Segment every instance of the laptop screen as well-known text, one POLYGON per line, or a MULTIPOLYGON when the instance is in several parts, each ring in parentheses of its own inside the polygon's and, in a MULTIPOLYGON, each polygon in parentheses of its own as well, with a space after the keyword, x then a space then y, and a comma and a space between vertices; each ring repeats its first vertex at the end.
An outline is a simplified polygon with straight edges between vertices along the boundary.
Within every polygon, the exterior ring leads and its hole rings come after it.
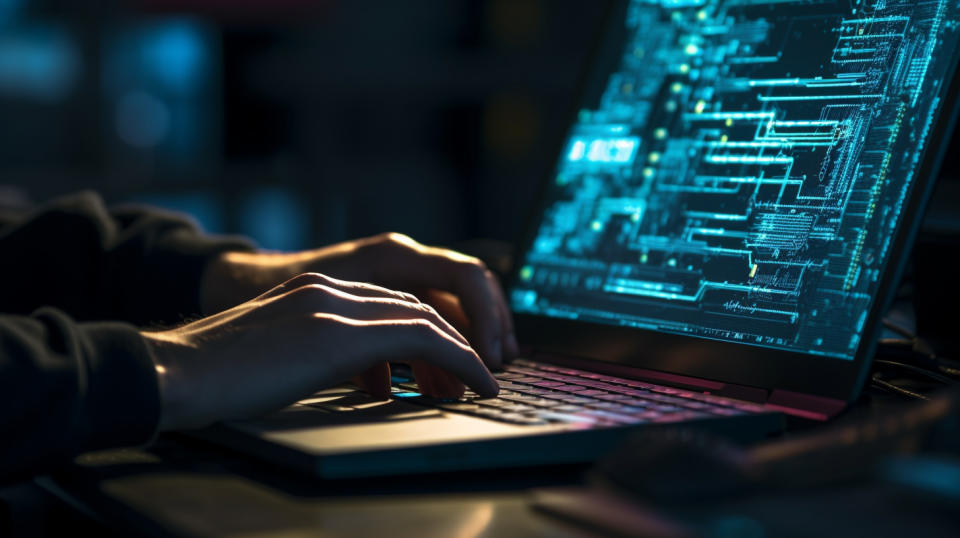
POLYGON ((953 66, 958 39, 957 0, 824 1, 814 0, 634 0, 624 3, 607 32, 578 115, 567 133, 535 235, 520 262, 510 301, 515 312, 633 327, 847 359, 854 358, 882 272, 893 254, 891 243, 953 66))

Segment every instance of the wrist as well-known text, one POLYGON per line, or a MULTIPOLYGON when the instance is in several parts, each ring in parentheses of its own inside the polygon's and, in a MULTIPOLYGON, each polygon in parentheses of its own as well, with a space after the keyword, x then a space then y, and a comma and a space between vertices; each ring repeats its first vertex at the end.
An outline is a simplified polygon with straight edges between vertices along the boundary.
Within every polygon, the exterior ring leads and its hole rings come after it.
POLYGON ((256 297, 276 285, 302 272, 309 258, 303 253, 278 253, 229 251, 218 254, 207 263, 201 282, 201 307, 203 316, 207 316, 221 312, 256 297))
POLYGON ((179 429, 185 426, 185 411, 190 407, 185 397, 190 393, 184 390, 176 368, 176 362, 173 358, 184 349, 183 345, 178 343, 165 332, 141 332, 154 364, 157 380, 160 399, 160 418, 158 428, 161 432, 179 429))

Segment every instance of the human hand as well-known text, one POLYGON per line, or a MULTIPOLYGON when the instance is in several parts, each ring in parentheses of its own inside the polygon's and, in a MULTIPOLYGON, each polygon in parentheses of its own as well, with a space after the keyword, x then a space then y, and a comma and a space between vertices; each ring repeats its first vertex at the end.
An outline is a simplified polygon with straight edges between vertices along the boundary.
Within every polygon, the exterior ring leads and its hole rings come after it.
POLYGON ((153 353, 160 382, 162 409, 160 430, 199 428, 219 420, 246 418, 281 408, 318 391, 354 377, 372 394, 385 397, 390 393, 389 361, 410 362, 424 393, 459 395, 463 389, 460 379, 485 398, 497 395, 498 384, 466 340, 433 309, 411 295, 368 284, 338 280, 318 274, 302 274, 248 302, 172 330, 141 333, 153 353))
POLYGON ((229 307, 297 274, 314 271, 339 279, 368 282, 412 293, 433 306, 462 333, 467 335, 470 342, 489 367, 495 368, 518 353, 511 315, 497 279, 480 260, 447 249, 425 246, 402 234, 389 233, 297 253, 233 252, 224 253, 209 264, 204 278, 202 293, 205 312, 210 313, 229 307))

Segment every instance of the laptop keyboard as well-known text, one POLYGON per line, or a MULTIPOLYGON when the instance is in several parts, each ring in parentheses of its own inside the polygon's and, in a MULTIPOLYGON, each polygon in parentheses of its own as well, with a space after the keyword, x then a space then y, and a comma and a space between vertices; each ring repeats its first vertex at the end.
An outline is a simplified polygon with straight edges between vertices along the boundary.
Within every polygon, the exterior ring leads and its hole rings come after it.
POLYGON ((501 389, 498 397, 485 399, 468 390, 462 399, 452 400, 428 398, 418 394, 415 382, 402 382, 395 385, 393 396, 417 403, 518 425, 544 425, 554 423, 565 423, 590 427, 674 422, 721 416, 733 416, 767 411, 764 406, 691 391, 524 360, 516 360, 494 376, 498 379, 501 389))

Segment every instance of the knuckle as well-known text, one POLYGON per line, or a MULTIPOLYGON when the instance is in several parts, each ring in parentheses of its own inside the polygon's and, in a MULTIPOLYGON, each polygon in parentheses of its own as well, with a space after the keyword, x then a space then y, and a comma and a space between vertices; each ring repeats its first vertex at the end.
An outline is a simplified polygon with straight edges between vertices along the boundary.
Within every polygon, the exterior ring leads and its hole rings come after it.
POLYGON ((382 235, 383 240, 391 243, 408 245, 416 242, 410 236, 397 232, 387 232, 382 235))
POLYGON ((418 318, 409 322, 411 327, 420 332, 422 337, 433 338, 437 333, 437 329, 433 323, 426 319, 418 318))
POLYGON ((300 275, 299 278, 303 281, 309 283, 327 283, 330 279, 324 275, 320 273, 314 272, 308 272, 300 275))
POLYGON ((424 303, 418 303, 410 306, 411 308, 424 314, 430 317, 439 317, 438 313, 434 307, 428 304, 424 303))
POLYGON ((396 232, 386 232, 375 236, 372 244, 378 248, 390 252, 396 252, 400 253, 408 251, 416 251, 420 246, 417 242, 410 237, 404 234, 396 232))
POLYGON ((487 267, 482 261, 477 258, 469 257, 464 257, 466 258, 458 263, 459 270, 465 274, 475 278, 480 277, 486 278, 487 267))
POLYGON ((368 242, 379 244, 392 242, 396 236, 403 235, 396 232, 383 232, 372 236, 365 240, 368 242))
POLYGON ((362 321, 351 319, 337 314, 326 312, 310 312, 305 314, 308 321, 307 325, 313 328, 322 327, 342 331, 361 330, 366 327, 366 323, 362 321))
POLYGON ((307 284, 301 287, 300 289, 304 290, 308 293, 313 294, 322 294, 326 296, 328 289, 325 285, 318 283, 310 283, 312 284, 307 284))
POLYGON ((309 283, 311 284, 306 284, 294 290, 293 295, 299 298, 312 302, 325 302, 330 296, 328 288, 322 284, 316 283, 309 283))
POLYGON ((284 283, 283 286, 287 291, 297 292, 299 295, 301 289, 310 286, 324 284, 328 284, 328 278, 318 273, 302 273, 284 283))
POLYGON ((308 314, 304 314, 305 326, 312 327, 327 327, 337 325, 339 325, 338 320, 324 313, 310 313, 308 314))

